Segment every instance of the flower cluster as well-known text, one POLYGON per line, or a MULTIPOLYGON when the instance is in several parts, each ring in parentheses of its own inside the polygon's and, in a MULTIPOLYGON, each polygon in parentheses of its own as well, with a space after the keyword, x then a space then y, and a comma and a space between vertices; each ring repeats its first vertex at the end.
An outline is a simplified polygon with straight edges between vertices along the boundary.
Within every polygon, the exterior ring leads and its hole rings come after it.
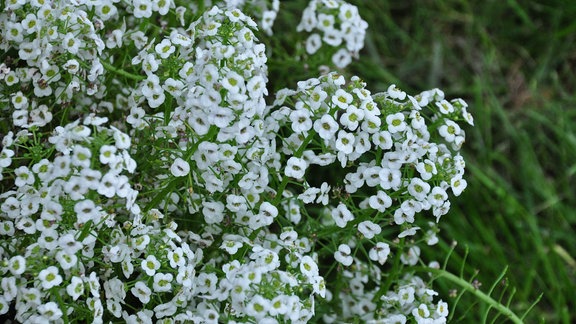
MULTIPOLYGON (((0 49, 6 53, 0 68, 0 88, 2 144, 0 158, 0 315, 19 322, 67 322, 187 323, 250 322, 262 323, 365 320, 442 322, 449 310, 427 283, 409 270, 422 262, 420 244, 436 245, 437 221, 450 210, 450 195, 458 196, 465 188, 464 161, 459 152, 466 135, 459 122, 474 123, 464 100, 447 100, 438 88, 411 97, 393 85, 384 93, 372 94, 361 79, 333 72, 299 82, 296 89, 269 89, 268 60, 275 57, 256 35, 269 35, 280 4, 278 0, 184 2, 168 0, 29 1, 11 0, 0 6, 0 49)), ((344 68, 362 47, 367 24, 359 17, 357 8, 340 0, 312 0, 297 30, 310 33, 306 47, 308 54, 327 53, 336 67, 344 68)))
POLYGON ((360 50, 363 48, 366 31, 368 24, 360 17, 357 7, 341 0, 311 0, 308 6, 303 12, 301 21, 297 27, 297 31, 304 31, 309 34, 305 42, 305 48, 307 53, 312 55, 320 51, 323 45, 328 45, 330 49, 332 63, 339 68, 345 68, 352 60, 352 58, 357 58, 360 50))
MULTIPOLYGON (((331 228, 348 236, 334 236, 334 260, 348 269, 361 269, 365 260, 384 265, 394 246, 400 262, 407 266, 414 266, 419 262, 420 248, 410 239, 423 229, 427 245, 437 244, 437 222, 450 208, 449 191, 458 196, 467 185, 463 178, 465 163, 458 151, 464 140, 465 134, 455 121, 473 122, 462 100, 447 101, 441 91, 437 89, 410 96, 392 84, 385 93, 372 95, 359 78, 354 77, 348 82, 338 72, 330 74, 300 82, 297 89, 280 91, 274 104, 279 108, 272 115, 282 128, 284 140, 280 150, 286 157, 285 175, 301 185, 292 187, 302 189, 293 193, 305 205, 323 205, 325 216, 318 225, 318 231, 331 228), (340 176, 315 188, 313 182, 319 183, 315 177, 306 177, 307 172, 317 172, 330 165, 340 176), (415 217, 431 212, 435 222, 415 217), (332 205, 330 197, 338 198, 332 205), (396 238, 390 236, 390 232, 396 232, 396 238)), ((352 308, 341 307, 351 313, 343 313, 343 319, 360 314, 352 308)), ((338 275, 349 277, 366 277, 351 270, 338 275)), ((372 284, 380 291, 378 278, 372 284)))

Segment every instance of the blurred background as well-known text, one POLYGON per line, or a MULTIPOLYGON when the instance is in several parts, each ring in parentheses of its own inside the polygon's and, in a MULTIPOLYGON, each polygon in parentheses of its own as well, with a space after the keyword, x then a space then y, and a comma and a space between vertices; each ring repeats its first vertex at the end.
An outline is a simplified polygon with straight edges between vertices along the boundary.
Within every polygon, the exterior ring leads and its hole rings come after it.
MULTIPOLYGON (((464 98, 477 125, 465 128, 468 136, 463 153, 467 163, 468 188, 459 199, 454 199, 452 211, 441 219, 441 244, 425 252, 425 259, 443 261, 454 242, 458 243, 448 263, 448 269, 478 283, 481 290, 488 291, 493 287, 492 297, 503 302, 518 314, 524 313, 541 297, 526 319, 526 323, 576 323, 576 111, 576 1, 519 1, 515 0, 371 1, 348 0, 359 7, 360 14, 369 24, 365 47, 359 60, 347 68, 349 73, 361 76, 374 93, 385 91, 391 82, 412 94, 435 87, 443 90, 448 98, 464 98)), ((462 295, 441 278, 436 285, 451 306, 452 322, 474 323, 483 322, 504 323, 505 319, 490 311, 487 318, 481 318, 487 306, 468 294, 462 295)), ((275 39, 289 47, 290 40, 282 39, 282 28, 294 28, 307 1, 282 1, 283 10, 275 26, 275 39)), ((290 87, 307 71, 293 70, 285 79, 290 87)))

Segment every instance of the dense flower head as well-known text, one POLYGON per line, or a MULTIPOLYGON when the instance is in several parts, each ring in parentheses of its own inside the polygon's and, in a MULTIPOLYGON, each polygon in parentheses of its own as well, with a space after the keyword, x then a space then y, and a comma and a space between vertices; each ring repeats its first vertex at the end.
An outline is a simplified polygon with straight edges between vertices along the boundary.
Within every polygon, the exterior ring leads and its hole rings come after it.
POLYGON ((360 17, 357 7, 341 0, 311 0, 306 8, 303 12, 301 21, 297 27, 297 31, 304 31, 308 34, 305 44, 306 52, 311 55, 315 54, 324 46, 328 46, 332 48, 331 53, 331 60, 334 65, 339 68, 344 68, 351 62, 352 58, 357 58, 360 50, 363 48, 366 31, 368 24, 360 17))
MULTIPOLYGON (((280 8, 280 0, 266 0, 185 2, 168 0, 28 1, 8 0, 0 17, 0 49, 6 53, 5 62, 0 63, 1 138, 0 165, 0 316, 12 310, 17 322, 159 322, 163 323, 230 322, 306 322, 322 318, 326 323, 356 320, 444 320, 449 308, 423 280, 405 269, 424 262, 419 244, 437 244, 438 221, 450 210, 450 197, 460 195, 466 187, 465 162, 459 151, 466 138, 462 121, 474 125, 464 100, 448 100, 438 88, 412 96, 392 84, 384 93, 372 94, 361 79, 333 72, 298 82, 294 89, 269 90, 268 60, 271 52, 258 37, 272 36, 272 26, 280 8), (385 285, 386 268, 409 274, 385 285)), ((328 54, 334 66, 343 69, 362 49, 367 26, 356 7, 340 0, 311 0, 295 30, 306 33, 306 55, 328 54)))

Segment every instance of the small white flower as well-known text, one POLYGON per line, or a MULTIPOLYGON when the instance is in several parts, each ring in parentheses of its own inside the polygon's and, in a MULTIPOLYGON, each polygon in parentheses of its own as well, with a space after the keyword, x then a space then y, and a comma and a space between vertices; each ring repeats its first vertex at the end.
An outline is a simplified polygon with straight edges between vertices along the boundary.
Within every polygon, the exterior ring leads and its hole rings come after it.
POLYGON ((394 133, 401 132, 407 129, 407 125, 405 121, 405 116, 403 113, 399 112, 394 114, 389 115, 386 117, 386 121, 388 125, 388 131, 393 134, 394 133))
POLYGON ((333 219, 338 227, 344 228, 348 222, 354 219, 353 215, 343 203, 339 203, 339 205, 331 211, 331 215, 333 219))
POLYGON ((338 123, 334 119, 331 115, 325 114, 319 119, 314 122, 314 130, 318 133, 321 138, 325 140, 329 140, 333 138, 334 134, 338 131, 339 127, 338 123))
POLYGON ((445 99, 438 102, 435 103, 435 104, 439 109, 439 111, 443 114, 449 114, 453 112, 454 112, 454 108, 452 104, 446 100, 445 99))
POLYGON ((246 306, 246 314, 250 316, 254 316, 256 319, 260 319, 266 316, 267 312, 270 307, 270 301, 260 295, 254 295, 248 302, 246 306))
POLYGON ((8 268, 10 271, 14 276, 18 276, 22 274, 26 269, 26 259, 20 255, 16 256, 15 256, 10 259, 8 264, 8 268))
POLYGON ((404 100, 406 97, 406 93, 398 88, 395 86, 397 85, 391 84, 387 90, 388 96, 393 99, 404 100))
POLYGON ((150 300, 150 299, 152 292, 150 288, 143 282, 142 281, 138 281, 130 291, 136 297, 144 304, 147 304, 150 300))
POLYGON ((300 262, 300 270, 305 276, 309 278, 309 279, 319 275, 319 272, 318 267, 316 263, 311 257, 306 255, 307 256, 303 256, 300 262))
POLYGON ((311 119, 309 110, 302 109, 298 109, 290 112, 290 119, 292 122, 291 127, 294 132, 299 133, 304 133, 311 129, 313 124, 311 119))
POLYGON ((62 317, 63 313, 58 306, 58 304, 54 302, 50 302, 41 305, 37 307, 38 313, 42 315, 43 319, 50 321, 56 321, 62 317))
MULTIPOLYGON (((155 46, 155 50, 158 55, 160 55, 161 58, 166 59, 175 51, 175 46, 173 46, 170 40, 166 38, 160 42, 160 43, 155 46)), ((167 2, 169 1, 164 1, 167 2)))
POLYGON ((189 163, 180 158, 176 158, 172 164, 170 168, 170 170, 173 176, 178 177, 182 177, 188 175, 189 171, 190 171, 190 167, 189 163))
POLYGON ((164 274, 162 273, 156 273, 154 276, 153 288, 155 292, 165 292, 170 291, 172 287, 171 284, 173 280, 173 275, 169 273, 164 274))
POLYGON ((440 300, 437 305, 436 311, 435 311, 437 316, 441 317, 445 317, 448 316, 449 313, 448 308, 448 304, 445 302, 441 300, 440 300))
POLYGON ((390 248, 388 244, 383 242, 379 242, 369 250, 369 258, 374 261, 376 261, 382 265, 386 262, 388 257, 390 253, 390 248))
POLYGON ((426 199, 427 195, 430 191, 430 185, 419 178, 412 178, 410 183, 408 186, 408 191, 416 200, 421 201, 426 199))
POLYGON ((416 170, 420 173, 420 177, 424 180, 426 181, 431 179, 433 175, 437 174, 436 164, 430 160, 428 159, 427 159, 422 162, 419 162, 416 166, 416 170))
POLYGON ((337 251, 334 254, 334 256, 335 260, 345 266, 349 266, 353 263, 353 259, 351 255, 351 249, 349 245, 345 244, 340 244, 337 251))
POLYGON ((430 312, 426 304, 421 304, 416 308, 412 309, 412 314, 417 322, 418 323, 424 323, 424 321, 422 320, 429 318, 430 314, 430 312))
POLYGON ((141 265, 142 269, 145 271, 148 276, 153 276, 160 267, 160 263, 155 256, 151 255, 150 255, 144 260, 142 260, 141 265))
POLYGON ((59 274, 58 268, 54 266, 49 266, 49 267, 39 272, 38 278, 41 280, 41 284, 43 288, 47 290, 62 283, 63 279, 59 274))
POLYGON ((383 212, 389 207, 392 205, 392 199, 383 191, 379 190, 376 195, 370 196, 369 199, 369 206, 372 208, 381 212, 383 212))
POLYGON ((448 142, 452 142, 455 141, 456 137, 462 133, 461 129, 459 125, 453 121, 451 120, 446 120, 444 124, 443 125, 439 127, 438 131, 441 136, 448 142))
POLYGON ((437 186, 433 188, 428 196, 429 201, 432 206, 439 207, 443 205, 444 203, 448 198, 448 196, 446 192, 443 188, 437 186))
POLYGON ((412 227, 403 231, 399 234, 398 233, 398 238, 402 238, 404 237, 416 235, 414 234, 421 228, 417 226, 413 227, 412 227))
POLYGON ((415 290, 413 286, 403 286, 398 292, 399 302, 401 306, 405 305, 410 304, 415 301, 415 290))
POLYGON ((467 180, 463 179, 461 175, 457 175, 452 178, 450 182, 450 186, 455 196, 459 196, 467 186, 467 180))
POLYGON ((306 52, 309 54, 313 54, 317 52, 320 48, 322 45, 322 40, 319 34, 315 33, 313 33, 307 38, 305 46, 306 52))
POLYGON ((349 93, 342 89, 338 89, 332 97, 331 99, 332 103, 339 107, 341 109, 347 109, 350 104, 351 104, 353 100, 353 96, 349 93))
POLYGON ((60 251, 56 253, 56 259, 59 263, 62 269, 65 270, 71 269, 74 265, 75 266, 78 260, 77 256, 74 254, 69 254, 64 251, 60 251))
POLYGON ((287 164, 285 170, 285 175, 289 177, 292 177, 297 179, 301 179, 304 175, 308 166, 306 161, 303 159, 292 156, 288 159, 287 164))
POLYGON ((376 235, 380 234, 381 232, 381 227, 377 224, 373 222, 369 221, 364 221, 358 224, 358 231, 363 234, 365 238, 370 239, 371 239, 376 235))
POLYGON ((84 284, 81 278, 76 276, 72 276, 71 283, 66 287, 66 291, 70 297, 71 296, 74 300, 76 300, 84 293, 85 289, 84 284))
POLYGON ((209 201, 207 202, 202 202, 203 207, 202 211, 205 221, 209 224, 216 224, 222 222, 224 218, 224 211, 225 207, 223 203, 218 201, 209 201))
POLYGON ((349 154, 353 152, 355 140, 354 135, 343 130, 339 130, 338 137, 335 144, 336 148, 341 152, 345 154, 349 154))
POLYGON ((220 248, 224 250, 230 254, 230 255, 234 255, 243 245, 241 242, 233 240, 224 240, 220 246, 220 248))

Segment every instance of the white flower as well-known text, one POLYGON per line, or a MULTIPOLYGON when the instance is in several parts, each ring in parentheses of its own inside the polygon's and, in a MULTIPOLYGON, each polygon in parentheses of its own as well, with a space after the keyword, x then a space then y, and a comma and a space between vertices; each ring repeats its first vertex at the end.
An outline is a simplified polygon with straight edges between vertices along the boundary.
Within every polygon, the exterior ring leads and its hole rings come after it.
POLYGON ((435 104, 439 109, 439 111, 443 114, 448 114, 454 112, 454 108, 452 104, 446 100, 445 99, 438 102, 435 103, 435 104))
POLYGON ((220 246, 220 248, 224 250, 230 254, 230 255, 234 255, 243 245, 241 242, 233 240, 224 240, 220 246))
POLYGON ((443 205, 444 203, 448 198, 448 196, 446 192, 443 188, 437 186, 433 188, 428 196, 429 201, 432 206, 439 207, 443 205))
POLYGON ((376 261, 382 265, 386 262, 388 257, 390 253, 390 248, 388 244, 383 242, 379 242, 369 250, 369 258, 374 261, 376 261))
POLYGON ((301 179, 304 175, 308 166, 306 161, 303 159, 292 156, 288 159, 287 164, 285 170, 285 175, 289 177, 292 177, 297 179, 301 179))
POLYGON ((69 52, 71 54, 77 54, 79 50, 83 45, 81 40, 77 38, 76 37, 73 33, 69 32, 64 37, 62 43, 63 48, 69 52))
POLYGON ((377 224, 373 222, 369 221, 364 221, 358 224, 358 231, 363 234, 365 238, 370 239, 371 239, 376 235, 380 234, 381 232, 381 227, 377 224))
POLYGON ((130 291, 136 297, 144 304, 147 304, 150 300, 150 299, 152 292, 150 288, 143 282, 142 281, 138 281, 130 291))
POLYGON ((424 323, 424 321, 422 320, 429 318, 430 314, 430 312, 426 304, 421 304, 416 308, 414 308, 411 312, 418 324, 419 323, 424 323))
POLYGON ((170 170, 173 176, 178 177, 182 177, 188 175, 189 171, 190 171, 190 167, 189 163, 180 158, 176 158, 172 164, 170 168, 170 170))
POLYGON ((216 224, 221 222, 224 218, 224 211, 225 207, 223 203, 218 201, 209 201, 207 202, 202 202, 203 207, 202 212, 206 223, 211 224, 216 224))
POLYGON ((345 244, 340 244, 337 251, 334 253, 334 257, 336 261, 337 261, 345 266, 349 266, 352 264, 353 260, 352 256, 350 255, 351 253, 351 249, 349 245, 345 244))
POLYGON ((427 159, 422 162, 419 162, 416 166, 416 170, 420 173, 420 177, 424 180, 426 181, 431 179, 433 175, 437 175, 437 171, 435 163, 428 159, 427 159))
POLYGON ((58 251, 56 254, 56 259, 59 263, 62 269, 65 270, 71 269, 74 265, 75 266, 78 260, 77 256, 74 254, 69 254, 64 251, 58 251))
POLYGON ((339 127, 338 123, 334 119, 331 115, 325 114, 318 120, 314 121, 314 130, 318 133, 321 138, 325 140, 329 140, 333 138, 334 134, 338 131, 339 127))
POLYGON ((386 190, 391 189, 396 189, 400 186, 402 179, 401 180, 402 175, 400 170, 396 169, 392 169, 384 167, 380 170, 379 174, 380 180, 381 178, 380 186, 384 189, 386 190))
POLYGON ((175 248, 177 249, 171 250, 173 249, 168 249, 168 251, 167 256, 170 263, 170 266, 175 269, 181 267, 185 266, 186 262, 184 255, 183 249, 180 247, 175 248))
POLYGON ((467 186, 467 182, 466 180, 462 178, 462 175, 459 175, 455 176, 451 179, 450 184, 452 190, 455 196, 459 196, 467 186))
POLYGON ((417 246, 412 246, 407 250, 403 253, 401 254, 400 259, 403 264, 413 266, 417 263, 420 255, 421 249, 417 246))
POLYGON ((440 300, 437 305, 436 312, 435 310, 436 315, 440 317, 444 317, 448 316, 449 313, 448 308, 448 304, 445 302, 441 300, 440 300))
POLYGON ((154 276, 153 288, 155 292, 166 292, 171 290, 172 286, 171 287, 171 283, 173 280, 173 275, 169 273, 164 274, 162 273, 156 273, 154 276))
POLYGON ((412 227, 403 231, 399 234, 398 233, 398 238, 401 238, 409 236, 413 236, 417 231, 418 230, 420 230, 420 227, 416 226, 414 227, 412 227))
POLYGON ((302 109, 298 109, 290 112, 290 119, 292 123, 291 127, 294 132, 299 133, 304 133, 311 129, 313 124, 311 119, 309 110, 302 109))
POLYGON ((407 125, 405 121, 405 115, 401 112, 399 112, 394 114, 389 115, 386 117, 386 121, 388 125, 388 131, 393 134, 394 133, 401 132, 407 129, 407 125))
POLYGON ((387 93, 390 98, 395 99, 404 100, 406 97, 406 93, 398 88, 397 89, 396 85, 392 84, 392 86, 391 84, 387 90, 387 93))
POLYGON ((332 209, 331 214, 332 217, 338 227, 344 228, 348 222, 354 219, 353 215, 343 203, 338 203, 340 204, 336 208, 332 209))
POLYGON ((369 199, 369 206, 372 208, 381 212, 383 212, 389 207, 392 205, 392 199, 383 191, 379 190, 376 195, 370 196, 369 199))
POLYGON ((408 186, 408 191, 416 200, 421 201, 426 199, 427 195, 430 191, 430 185, 419 178, 412 178, 410 183, 408 186))
POLYGON ((441 136, 448 142, 453 142, 456 138, 457 136, 461 134, 461 129, 459 125, 453 121, 451 120, 446 120, 444 124, 443 125, 439 127, 438 131, 441 136))
POLYGON ((152 14, 152 10, 153 6, 151 1, 149 0, 134 0, 133 2, 134 10, 133 14, 135 18, 150 18, 152 14))
POLYGON ((25 185, 30 185, 32 184, 36 181, 32 172, 29 168, 25 166, 21 166, 14 170, 15 176, 16 174, 15 184, 17 187, 21 187, 25 185))
POLYGON ((48 302, 48 303, 40 305, 37 309, 39 314, 40 313, 43 317, 43 319, 45 319, 49 321, 55 321, 61 318, 63 314, 59 307, 57 303, 53 302, 48 302))
POLYGON ((71 296, 74 300, 76 300, 83 294, 85 289, 84 284, 81 278, 76 276, 72 276, 71 283, 66 287, 66 291, 70 297, 71 296))
POLYGON ((353 100, 353 96, 349 93, 342 89, 338 89, 335 93, 331 98, 332 103, 339 107, 341 109, 347 109, 350 104, 351 104, 353 100))
POLYGON ((288 296, 283 294, 282 294, 273 298, 270 302, 270 306, 268 311, 271 316, 286 314, 288 310, 288 296))
POLYGON ((267 312, 270 307, 270 301, 260 295, 254 295, 248 302, 246 306, 246 314, 250 316, 254 316, 256 319, 260 319, 266 316, 267 312))
POLYGON ((316 263, 311 257, 306 255, 307 256, 303 256, 300 262, 300 270, 304 275, 310 279, 314 277, 319 275, 319 272, 318 267, 316 263))
POLYGON ((335 145, 337 149, 341 152, 345 154, 349 154, 353 152, 355 140, 354 135, 343 130, 338 131, 338 137, 335 145))
POLYGON ((100 149, 100 154, 99 159, 102 164, 110 164, 114 163, 117 159, 118 158, 115 153, 117 152, 117 147, 115 146, 107 145, 103 145, 100 149))
POLYGON ((320 48, 322 45, 322 40, 319 34, 315 33, 313 33, 307 38, 305 46, 307 54, 313 54, 317 52, 320 48))
MULTIPOLYGON (((161 58, 166 59, 175 51, 175 46, 173 46, 170 40, 166 38, 160 42, 160 43, 155 46, 155 50, 157 54, 159 54, 161 58)), ((166 1, 164 2, 169 2, 167 1, 166 1)))
POLYGON ((16 276, 20 276, 26 269, 26 260, 23 256, 18 255, 11 258, 8 263, 8 268, 13 275, 16 276))
POLYGON ((415 299, 415 290, 413 286, 403 286, 398 292, 399 302, 401 306, 408 305, 406 304, 411 304, 415 299))
POLYGON ((160 267, 160 263, 154 255, 149 255, 146 259, 142 260, 141 265, 142 269, 145 271, 148 276, 153 276, 160 267))
POLYGON ((352 56, 348 50, 343 48, 342 48, 332 55, 332 61, 336 67, 342 69, 344 68, 352 62, 352 56))
POLYGON ((54 266, 49 266, 49 267, 39 272, 38 278, 41 280, 41 284, 43 288, 47 290, 62 283, 63 279, 59 274, 58 268, 54 266))

